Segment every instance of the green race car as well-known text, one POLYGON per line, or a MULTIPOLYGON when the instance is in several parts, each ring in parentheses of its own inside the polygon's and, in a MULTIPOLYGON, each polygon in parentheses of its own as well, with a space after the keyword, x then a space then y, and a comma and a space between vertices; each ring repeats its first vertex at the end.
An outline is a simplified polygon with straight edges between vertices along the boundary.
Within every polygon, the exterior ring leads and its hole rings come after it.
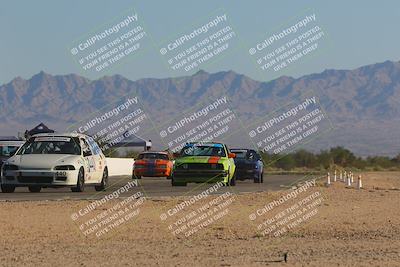
POLYGON ((175 159, 174 169, 172 177, 172 186, 185 186, 189 183, 211 183, 222 182, 226 185, 235 186, 236 182, 236 178, 235 171, 236 167, 234 162, 235 154, 230 152, 227 146, 221 143, 187 143, 175 159))

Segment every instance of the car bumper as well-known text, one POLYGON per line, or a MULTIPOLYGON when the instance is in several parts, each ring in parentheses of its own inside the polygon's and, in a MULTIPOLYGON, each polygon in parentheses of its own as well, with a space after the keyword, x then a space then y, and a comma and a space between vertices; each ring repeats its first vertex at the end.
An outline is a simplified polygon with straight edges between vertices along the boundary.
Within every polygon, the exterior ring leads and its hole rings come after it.
POLYGON ((171 170, 166 168, 153 168, 151 169, 135 169, 134 171, 134 175, 138 176, 153 177, 163 177, 170 176, 171 172, 171 170))
POLYGON ((236 169, 236 173, 237 179, 251 179, 258 178, 260 174, 259 170, 253 170, 255 169, 249 170, 245 170, 247 169, 241 170, 236 169))
POLYGON ((75 186, 77 183, 78 174, 79 170, 65 171, 31 170, 20 170, 16 171, 4 171, 2 175, 1 180, 3 184, 18 186, 26 186, 37 185, 50 187, 65 186, 75 186))
POLYGON ((179 182, 185 182, 206 183, 213 183, 225 181, 225 182, 229 179, 228 176, 228 172, 223 170, 197 170, 199 171, 193 170, 175 170, 173 175, 174 177, 174 181, 179 182))

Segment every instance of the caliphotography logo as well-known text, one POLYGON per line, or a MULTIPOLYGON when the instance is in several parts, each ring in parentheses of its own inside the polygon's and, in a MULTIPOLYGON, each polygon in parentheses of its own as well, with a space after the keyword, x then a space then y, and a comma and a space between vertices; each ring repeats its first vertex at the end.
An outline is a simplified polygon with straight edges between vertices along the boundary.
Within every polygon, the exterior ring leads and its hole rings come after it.
POLYGON ((0 266, 246 266, 399 266, 400 258, 400 134, 400 61, 397 30, 400 6, 398 1, 285 1, 143 1, 139 2, 94 0, 80 1, 19 1, 3 0, 0 12, 0 146, 0 221, 1 241, 0 266))

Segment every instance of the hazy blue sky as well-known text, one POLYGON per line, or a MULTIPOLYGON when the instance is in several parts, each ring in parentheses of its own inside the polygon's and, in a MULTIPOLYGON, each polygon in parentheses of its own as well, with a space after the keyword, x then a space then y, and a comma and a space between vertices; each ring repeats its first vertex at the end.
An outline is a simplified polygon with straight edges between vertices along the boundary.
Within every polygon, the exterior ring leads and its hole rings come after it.
MULTIPOLYGON (((93 78, 85 74, 74 61, 69 51, 69 47, 74 40, 86 35, 124 13, 128 9, 135 8, 140 18, 144 20, 146 31, 154 42, 158 43, 173 35, 180 33, 201 19, 208 17, 219 8, 225 10, 234 29, 243 43, 254 44, 263 36, 309 8, 316 14, 318 21, 329 36, 330 44, 328 49, 324 49, 318 56, 298 63, 291 69, 281 74, 296 76, 321 71, 328 68, 350 69, 363 65, 390 60, 399 61, 400 34, 398 29, 400 18, 400 1, 290 1, 286 0, 276 1, 153 1, 57 0, 42 0, 30 1, 0 0, 0 83, 8 82, 16 76, 28 78, 42 70, 52 74, 75 73, 93 78)), ((127 59, 125 64, 121 64, 111 70, 113 74, 120 74, 131 79, 172 76, 155 45, 150 46, 141 56, 127 59)), ((205 71, 214 72, 224 70, 233 70, 259 80, 269 80, 274 77, 260 71, 254 63, 245 49, 238 49, 211 65, 204 67, 205 71)))

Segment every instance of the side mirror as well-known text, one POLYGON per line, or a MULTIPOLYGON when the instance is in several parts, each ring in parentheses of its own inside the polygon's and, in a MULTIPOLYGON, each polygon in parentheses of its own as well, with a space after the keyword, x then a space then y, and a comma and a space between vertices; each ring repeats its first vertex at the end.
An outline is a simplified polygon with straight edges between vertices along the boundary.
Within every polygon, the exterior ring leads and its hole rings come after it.
POLYGON ((229 153, 228 156, 228 158, 236 158, 236 154, 234 153, 229 153))

